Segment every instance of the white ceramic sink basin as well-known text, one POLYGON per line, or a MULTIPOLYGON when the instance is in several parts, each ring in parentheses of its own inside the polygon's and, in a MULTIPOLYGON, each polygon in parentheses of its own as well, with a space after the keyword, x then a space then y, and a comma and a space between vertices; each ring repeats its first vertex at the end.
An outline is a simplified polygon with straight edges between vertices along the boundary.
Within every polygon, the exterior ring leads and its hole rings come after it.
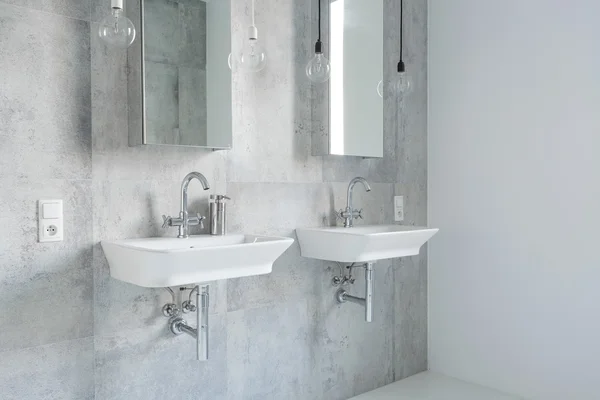
POLYGON ((129 239, 116 241, 102 241, 101 244, 109 264, 111 277, 143 287, 161 287, 180 286, 211 281, 271 273, 274 261, 294 242, 292 238, 258 236, 238 234, 221 236, 199 235, 185 239, 167 238, 129 239))
POLYGON ((420 247, 428 241, 439 230, 423 227, 392 225, 372 225, 368 226, 357 226, 350 228, 337 227, 309 228, 295 229, 299 242, 302 256, 310 258, 332 261, 352 263, 357 262, 367 262, 415 255, 419 254, 420 247))

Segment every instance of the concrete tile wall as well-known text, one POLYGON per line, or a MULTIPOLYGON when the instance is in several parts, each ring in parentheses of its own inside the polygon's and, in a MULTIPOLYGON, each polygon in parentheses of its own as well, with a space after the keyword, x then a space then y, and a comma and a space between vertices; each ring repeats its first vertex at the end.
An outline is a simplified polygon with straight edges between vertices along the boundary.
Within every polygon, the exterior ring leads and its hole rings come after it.
MULTIPOLYGON (((312 49, 313 4, 306 0, 257 1, 257 24, 269 52, 268 67, 257 75, 234 75, 234 150, 225 153, 173 147, 127 147, 127 95, 125 53, 105 47, 96 36, 97 23, 107 12, 108 0, 0 1, 0 221, 5 229, 0 236, 0 365, 0 397, 4 399, 306 399, 341 400, 426 369, 426 260, 424 256, 379 263, 375 276, 375 322, 366 325, 362 310, 352 305, 337 306, 329 279, 339 271, 336 264, 301 258, 297 242, 276 263, 270 275, 212 283, 210 362, 198 363, 194 360, 194 343, 186 337, 171 337, 160 309, 171 298, 166 291, 140 288, 111 279, 99 242, 106 239, 175 234, 161 228, 161 215, 178 213, 178 189, 183 175, 195 169, 207 175, 214 192, 230 194, 230 230, 292 236, 296 227, 334 224, 333 211, 343 206, 347 181, 358 174, 372 181, 372 193, 356 192, 356 203, 364 208, 368 223, 392 222, 392 195, 404 195, 407 223, 426 224, 426 0, 408 0, 405 33, 408 39, 407 60, 418 89, 399 112, 395 102, 387 100, 385 124, 386 156, 382 161, 310 156, 312 120, 311 88, 304 77, 304 65, 312 49), (65 241, 58 244, 37 244, 37 200, 45 196, 65 200, 65 241)), ((386 65, 394 65, 397 60, 397 0, 386 0, 386 65)), ((233 6, 235 41, 240 39, 249 20, 247 4, 235 1, 233 6)), ((192 208, 206 213, 208 194, 191 185, 192 208)), ((353 291, 360 293, 361 274, 353 291)))

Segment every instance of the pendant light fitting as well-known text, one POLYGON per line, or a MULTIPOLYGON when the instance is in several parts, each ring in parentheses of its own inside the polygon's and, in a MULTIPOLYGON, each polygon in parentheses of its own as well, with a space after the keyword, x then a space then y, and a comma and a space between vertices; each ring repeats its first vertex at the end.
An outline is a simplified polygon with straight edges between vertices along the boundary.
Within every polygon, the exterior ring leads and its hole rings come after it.
POLYGON ((322 50, 321 33, 321 0, 318 0, 318 36, 317 41, 315 45, 315 53, 320 54, 322 54, 322 50))
POLYGON ((251 40, 258 40, 258 30, 255 24, 255 0, 251 0, 251 26, 249 26, 248 31, 248 38, 251 40))
POLYGON ((405 69, 405 65, 403 59, 403 0, 400 0, 400 40, 399 38, 400 46, 400 54, 399 61, 397 67, 397 71, 398 73, 402 73, 406 72, 405 69))
POLYGON ((131 20, 126 17, 123 10, 124 6, 124 0, 111 0, 111 13, 100 21, 98 33, 100 38, 109 46, 120 48, 127 48, 134 42, 136 35, 135 27, 131 20))
MULTIPOLYGON (((241 53, 239 59, 241 67, 246 70, 252 72, 257 72, 263 69, 266 65, 266 54, 262 46, 258 40, 258 30, 255 24, 255 0, 251 0, 251 24, 248 28, 248 38, 244 41, 241 53)), ((231 62, 230 67, 231 69, 231 62)))
POLYGON ((411 80, 406 71, 406 67, 403 58, 403 6, 404 0, 400 0, 400 52, 399 61, 397 65, 398 79, 397 77, 396 88, 397 94, 402 97, 406 96, 411 92, 412 88, 412 84, 411 80))
POLYGON ((321 40, 321 0, 318 0, 318 36, 317 41, 315 44, 315 55, 308 63, 305 70, 308 79, 316 83, 324 83, 330 78, 331 72, 331 67, 330 62, 323 54, 323 48, 321 40))

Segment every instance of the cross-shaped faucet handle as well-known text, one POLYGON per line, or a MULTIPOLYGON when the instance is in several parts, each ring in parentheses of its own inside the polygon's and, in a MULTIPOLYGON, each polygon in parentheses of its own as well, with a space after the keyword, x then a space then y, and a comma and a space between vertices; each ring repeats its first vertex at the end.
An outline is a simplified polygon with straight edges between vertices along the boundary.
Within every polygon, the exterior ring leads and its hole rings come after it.
POLYGON ((203 216, 199 213, 196 214, 196 215, 198 219, 198 224, 199 224, 201 229, 204 229, 204 222, 203 222, 206 218, 207 217, 203 216))

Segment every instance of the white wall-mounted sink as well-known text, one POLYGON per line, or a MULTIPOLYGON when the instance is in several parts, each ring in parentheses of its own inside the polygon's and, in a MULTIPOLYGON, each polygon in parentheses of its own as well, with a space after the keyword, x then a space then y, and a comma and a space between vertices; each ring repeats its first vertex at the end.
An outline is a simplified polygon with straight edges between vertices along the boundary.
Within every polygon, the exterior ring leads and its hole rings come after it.
POLYGON ((190 237, 186 239, 168 238, 129 239, 116 241, 102 241, 101 244, 109 264, 111 276, 116 279, 144 287, 160 287, 183 286, 189 284, 271 273, 274 261, 295 241, 291 238, 234 234, 222 236, 200 235, 190 237))
POLYGON ((355 226, 350 228, 338 227, 308 228, 295 229, 299 242, 302 256, 310 258, 332 261, 352 263, 357 262, 369 262, 386 259, 417 255, 422 245, 426 243, 438 230, 433 228, 398 225, 372 225, 368 226, 355 226))

